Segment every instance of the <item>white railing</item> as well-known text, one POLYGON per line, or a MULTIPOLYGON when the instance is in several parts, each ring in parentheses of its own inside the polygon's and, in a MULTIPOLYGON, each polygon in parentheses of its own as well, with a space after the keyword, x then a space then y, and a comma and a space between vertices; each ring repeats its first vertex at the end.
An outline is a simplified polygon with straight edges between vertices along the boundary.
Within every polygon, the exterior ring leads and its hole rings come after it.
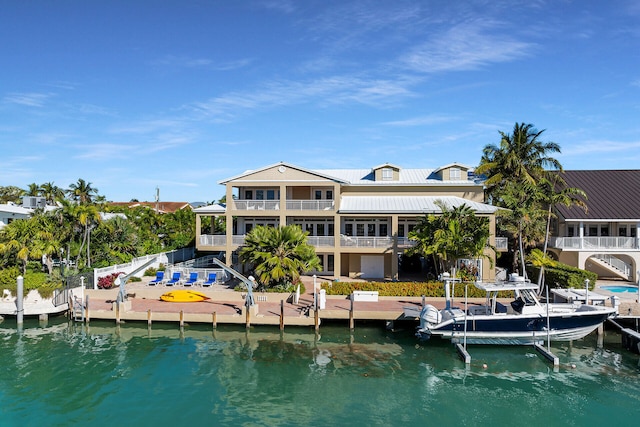
POLYGON ((411 240, 407 237, 398 237, 398 241, 397 245, 399 248, 403 248, 416 246, 417 242, 413 240, 411 240))
POLYGON ((287 210, 317 211, 326 210, 326 211, 335 210, 335 204, 333 200, 287 200, 286 203, 287 210))
POLYGON ((232 238, 232 244, 237 246, 241 246, 244 245, 245 241, 245 235, 233 235, 232 238))
POLYGON ((387 248, 393 245, 393 237, 357 237, 347 236, 341 235, 340 242, 342 247, 372 248, 387 248))
MULTIPOLYGON (((184 248, 162 253, 148 255, 136 258, 130 262, 101 268, 94 268, 94 278, 93 289, 97 289, 98 279, 113 273, 120 272, 127 274, 154 258, 156 258, 155 262, 149 266, 156 268, 161 264, 171 264, 181 262, 185 260, 193 258, 195 254, 195 248, 184 248)), ((142 277, 145 271, 140 271, 135 276, 142 277)))
POLYGON ((331 236, 309 236, 308 235, 307 240, 309 244, 315 247, 334 247, 335 245, 335 238, 331 236))
POLYGON ((556 248, 566 250, 636 250, 640 249, 640 242, 638 238, 630 237, 556 237, 550 239, 550 246, 556 248))
POLYGON ((280 202, 276 200, 234 200, 233 202, 236 210, 250 210, 275 211, 280 210, 280 202))
POLYGON ((593 257, 604 263, 616 269, 628 278, 632 277, 631 276, 631 265, 614 256, 610 255, 602 254, 598 254, 593 257))
POLYGON ((225 246, 226 244, 226 235, 201 235, 199 239, 200 245, 205 246, 225 246))

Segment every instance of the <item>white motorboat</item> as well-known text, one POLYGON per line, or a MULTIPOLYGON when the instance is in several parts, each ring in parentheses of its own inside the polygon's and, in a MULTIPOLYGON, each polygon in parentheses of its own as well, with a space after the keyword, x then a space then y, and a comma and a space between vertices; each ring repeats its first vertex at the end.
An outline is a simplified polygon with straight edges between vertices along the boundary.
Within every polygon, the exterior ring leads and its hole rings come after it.
MULTIPOLYGON (((617 308, 600 305, 593 305, 578 303, 541 303, 536 296, 538 286, 527 281, 521 276, 511 275, 508 281, 497 283, 473 283, 476 287, 486 292, 486 302, 478 305, 465 304, 466 308, 454 307, 450 296, 453 279, 445 279, 446 308, 439 310, 431 305, 425 305, 419 313, 420 324, 417 333, 420 338, 425 339, 437 336, 457 342, 465 341, 472 344, 529 344, 548 339, 555 341, 568 341, 582 338, 592 332, 608 318, 616 314, 617 308), (514 298, 510 303, 504 304, 498 299, 499 292, 501 296, 511 292, 514 298)), ((407 309, 406 316, 411 316, 411 309, 407 309)))

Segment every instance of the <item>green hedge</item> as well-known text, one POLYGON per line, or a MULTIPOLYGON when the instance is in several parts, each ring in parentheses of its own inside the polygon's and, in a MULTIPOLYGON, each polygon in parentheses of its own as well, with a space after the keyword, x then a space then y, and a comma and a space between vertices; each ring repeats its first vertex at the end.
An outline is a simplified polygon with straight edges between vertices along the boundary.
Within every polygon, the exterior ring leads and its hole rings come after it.
MULTIPOLYGON (((349 295, 354 291, 378 291, 379 296, 404 296, 419 297, 424 295, 426 297, 444 297, 444 287, 442 282, 433 281, 431 282, 337 282, 321 282, 321 288, 326 290, 327 295, 349 295)), ((487 294, 470 283, 468 287, 468 291, 467 296, 471 298, 484 298, 487 294)), ((455 287, 455 297, 458 298, 464 297, 464 284, 457 283, 455 287)))
MULTIPOLYGON (((24 293, 25 297, 30 290, 37 289, 40 294, 43 298, 48 298, 52 296, 54 290, 62 287, 62 281, 56 274, 52 277, 45 273, 34 271, 27 271, 27 273, 24 277, 24 293)), ((0 289, 8 289, 15 297, 17 289, 17 277, 21 275, 20 269, 16 267, 12 267, 0 270, 0 289)))
MULTIPOLYGON (((545 267, 545 283, 547 284, 552 288, 556 287, 565 288, 585 288, 585 279, 589 279, 589 288, 593 290, 597 279, 597 274, 589 271, 584 270, 561 263, 557 263, 552 267, 545 267)), ((537 280, 539 273, 539 268, 529 265, 527 268, 527 272, 532 281, 537 280)))

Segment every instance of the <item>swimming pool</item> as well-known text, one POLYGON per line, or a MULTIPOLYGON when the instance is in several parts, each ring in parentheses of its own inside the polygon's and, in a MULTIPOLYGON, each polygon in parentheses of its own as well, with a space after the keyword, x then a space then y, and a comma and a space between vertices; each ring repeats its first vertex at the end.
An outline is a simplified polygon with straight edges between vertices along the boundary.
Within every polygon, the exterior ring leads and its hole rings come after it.
POLYGON ((633 292, 633 293, 637 292, 638 288, 634 286, 614 285, 610 285, 612 286, 601 286, 600 289, 616 293, 629 292, 633 292))

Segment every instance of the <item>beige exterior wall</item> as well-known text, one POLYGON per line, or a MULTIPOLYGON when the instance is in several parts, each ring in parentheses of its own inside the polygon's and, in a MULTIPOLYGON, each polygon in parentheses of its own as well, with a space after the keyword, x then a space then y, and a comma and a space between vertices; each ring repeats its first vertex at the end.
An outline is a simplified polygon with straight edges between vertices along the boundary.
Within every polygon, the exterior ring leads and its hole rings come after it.
MULTIPOLYGON (((276 166, 235 178, 225 183, 227 206, 226 213, 220 214, 226 218, 226 236, 218 236, 215 244, 205 244, 204 239, 212 236, 204 236, 201 243, 201 216, 206 214, 197 214, 197 249, 201 251, 225 251, 228 265, 235 261, 234 254, 241 246, 246 222, 259 220, 283 225, 290 224, 295 219, 304 218, 308 219, 321 218, 333 223, 333 236, 333 246, 317 246, 316 251, 323 254, 334 254, 334 276, 339 276, 356 278, 361 276, 361 256, 366 255, 381 255, 384 259, 384 274, 386 279, 397 279, 399 273, 398 254, 404 252, 406 247, 399 248, 395 239, 398 235, 398 225, 416 221, 421 215, 399 214, 339 214, 341 196, 412 196, 455 196, 476 202, 483 202, 482 186, 460 185, 431 185, 419 186, 381 185, 351 186, 293 167, 285 166, 282 172, 277 164, 276 166), (386 219, 387 227, 387 235, 393 237, 392 247, 366 247, 342 246, 340 242, 343 228, 343 220, 348 218, 359 218, 386 219), (238 191, 240 196, 237 200, 243 200, 243 189, 252 189, 255 201, 255 189, 274 189, 279 191, 280 199, 277 209, 252 210, 240 209, 233 203, 233 195, 238 191), (287 208, 287 201, 315 201, 315 189, 333 190, 333 206, 324 210, 293 210, 287 208), (234 238, 234 222, 236 227, 234 238)), ((490 260, 483 260, 483 280, 490 280, 494 278, 494 268, 490 260)), ((490 215, 492 232, 495 230, 495 217, 490 215)), ((491 243, 496 243, 493 233, 491 243)), ((381 174, 382 167, 375 171, 381 174)), ((322 201, 326 201, 324 192, 322 201)))

